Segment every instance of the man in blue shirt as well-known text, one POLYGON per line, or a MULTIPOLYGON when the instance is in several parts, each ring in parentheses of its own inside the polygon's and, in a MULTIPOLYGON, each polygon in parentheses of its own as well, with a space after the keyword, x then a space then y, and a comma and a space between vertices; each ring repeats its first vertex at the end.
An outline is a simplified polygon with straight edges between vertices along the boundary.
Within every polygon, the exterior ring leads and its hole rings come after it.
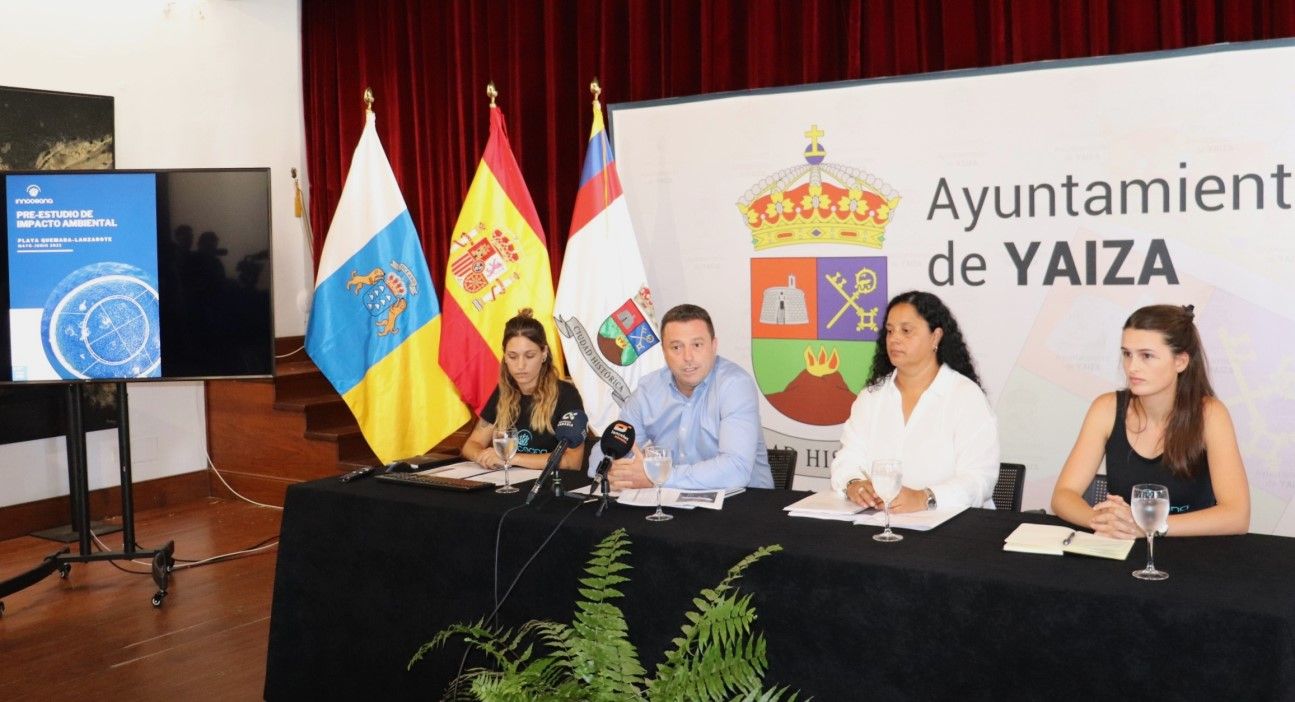
MULTIPOLYGON (((629 455, 613 462, 609 474, 610 487, 619 489, 652 487, 643 467, 641 447, 648 443, 671 450, 674 468, 665 486, 682 489, 735 489, 748 487, 773 488, 773 484, 759 417, 759 391, 753 378, 740 366, 719 356, 710 315, 701 307, 684 303, 669 310, 662 319, 661 336, 667 366, 644 377, 621 410, 620 420, 635 426, 637 445, 629 455)), ((591 477, 603 455, 596 447, 590 459, 591 477)))

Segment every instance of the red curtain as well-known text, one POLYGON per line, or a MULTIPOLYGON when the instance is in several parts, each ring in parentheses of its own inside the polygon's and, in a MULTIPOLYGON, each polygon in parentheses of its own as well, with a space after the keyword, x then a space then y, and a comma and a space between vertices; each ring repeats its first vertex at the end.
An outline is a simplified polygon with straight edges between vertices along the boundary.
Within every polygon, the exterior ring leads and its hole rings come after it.
POLYGON ((488 133, 486 83, 495 81, 514 148, 545 229, 555 278, 558 274, 591 120, 589 82, 597 76, 603 86, 603 104, 748 89, 1157 50, 1295 36, 1295 4, 1288 0, 535 0, 304 0, 302 11, 303 72, 307 155, 311 186, 310 213, 319 252, 363 123, 362 89, 371 86, 376 94, 377 127, 424 244, 433 279, 441 287, 451 231, 488 133))

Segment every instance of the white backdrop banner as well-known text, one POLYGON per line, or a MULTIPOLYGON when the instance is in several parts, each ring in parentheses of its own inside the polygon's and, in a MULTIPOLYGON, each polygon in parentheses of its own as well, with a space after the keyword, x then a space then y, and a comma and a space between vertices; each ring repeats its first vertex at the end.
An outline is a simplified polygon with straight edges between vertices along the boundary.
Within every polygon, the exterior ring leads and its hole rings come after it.
POLYGON ((1252 531, 1295 535, 1295 215, 1295 43, 1280 41, 1098 61, 1063 62, 1003 70, 965 72, 612 106, 614 146, 626 197, 660 310, 687 301, 707 307, 715 319, 721 354, 751 370, 762 390, 761 416, 771 445, 793 445, 801 450, 799 474, 824 476, 851 401, 867 377, 886 300, 900 292, 920 288, 942 297, 959 320, 1000 423, 1003 461, 1027 464, 1026 508, 1044 507, 1092 398, 1122 385, 1118 342, 1123 321, 1138 306, 1155 303, 1194 304, 1216 391, 1232 412, 1252 489, 1252 531))

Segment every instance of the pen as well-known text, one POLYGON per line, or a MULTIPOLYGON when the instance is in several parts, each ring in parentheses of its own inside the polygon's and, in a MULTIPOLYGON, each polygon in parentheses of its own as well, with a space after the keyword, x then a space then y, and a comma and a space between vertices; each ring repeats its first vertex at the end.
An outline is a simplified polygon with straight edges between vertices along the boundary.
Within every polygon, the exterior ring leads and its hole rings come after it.
POLYGON ((1070 545, 1074 538, 1077 532, 1073 529, 1063 541, 1061 545, 1066 546, 1070 545))

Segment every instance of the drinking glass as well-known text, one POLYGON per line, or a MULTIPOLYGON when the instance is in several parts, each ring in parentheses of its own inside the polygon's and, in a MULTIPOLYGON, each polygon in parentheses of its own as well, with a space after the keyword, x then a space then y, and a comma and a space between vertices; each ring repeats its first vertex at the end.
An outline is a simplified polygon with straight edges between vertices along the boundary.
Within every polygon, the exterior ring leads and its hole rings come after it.
POLYGON ((672 469, 672 457, 670 452, 667 448, 653 446, 644 449, 644 468, 648 477, 657 488, 656 500, 657 504, 656 511, 645 519, 652 521, 666 521, 672 519, 672 515, 663 512, 661 505, 661 493, 662 487, 668 479, 672 469))
POLYGON ((890 526, 889 504, 900 494, 902 486, 902 466, 901 461, 891 459, 875 460, 872 465, 870 477, 873 490, 882 499, 885 516, 885 528, 883 532, 873 535, 873 539, 882 542, 896 542, 902 540, 903 536, 892 532, 890 526))
POLYGON ((508 428, 497 428, 493 435, 493 447, 495 451, 504 462, 504 485, 497 489, 496 493, 518 493, 518 488, 511 485, 509 473, 510 464, 517 452, 518 440, 516 428, 508 428))
POLYGON ((1131 573, 1136 578, 1146 580, 1163 580, 1169 577, 1167 572, 1157 570, 1154 565, 1154 535, 1166 528, 1169 508, 1169 493, 1167 487, 1157 484, 1138 484, 1133 487, 1130 502, 1133 520, 1146 533, 1148 548, 1146 568, 1131 573))

